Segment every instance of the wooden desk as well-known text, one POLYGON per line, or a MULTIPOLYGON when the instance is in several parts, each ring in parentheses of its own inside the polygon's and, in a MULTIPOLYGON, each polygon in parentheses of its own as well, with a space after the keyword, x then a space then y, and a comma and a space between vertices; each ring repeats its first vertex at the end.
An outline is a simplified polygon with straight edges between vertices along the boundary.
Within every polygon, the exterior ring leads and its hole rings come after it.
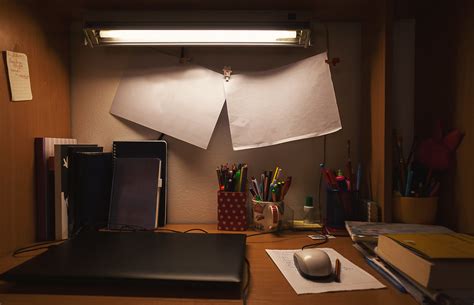
MULTIPOLYGON (((303 295, 298 296, 266 253, 264 249, 296 249, 312 242, 307 236, 308 232, 289 232, 277 236, 272 234, 255 236, 247 238, 247 256, 251 265, 251 279, 248 305, 262 305, 291 304, 301 305, 308 304, 329 304, 333 305, 344 304, 382 304, 387 305, 396 304, 413 305, 417 304, 410 295, 400 293, 366 264, 363 258, 353 246, 349 237, 339 237, 331 240, 322 246, 333 248, 357 265, 371 274, 384 284, 388 288, 375 290, 366 290, 303 295)), ((135 297, 100 296, 72 295, 24 294, 11 293, 7 284, 0 282, 0 305, 35 304, 66 304, 70 305, 79 304, 101 305, 105 304, 122 305, 138 304, 136 305, 187 304, 242 304, 242 300, 183 299, 175 298, 135 297)), ((0 259, 0 272, 3 272, 31 257, 26 255, 21 258, 5 257, 0 259)), ((193 228, 201 228, 211 232, 223 232, 215 230, 216 225, 168 225, 167 228, 184 231, 193 228)), ((255 232, 245 232, 250 234, 255 232)))

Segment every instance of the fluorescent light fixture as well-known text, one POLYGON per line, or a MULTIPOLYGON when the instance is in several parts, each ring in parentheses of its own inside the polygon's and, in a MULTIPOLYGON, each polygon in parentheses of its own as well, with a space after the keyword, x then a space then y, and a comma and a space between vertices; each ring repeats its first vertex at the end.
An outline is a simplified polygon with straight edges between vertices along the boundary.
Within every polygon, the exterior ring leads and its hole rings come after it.
POLYGON ((176 29, 144 28, 104 28, 97 27, 93 28, 85 28, 86 43, 92 47, 104 45, 152 45, 175 46, 192 46, 194 45, 207 46, 295 46, 306 47, 310 45, 310 29, 271 29, 266 28, 262 29, 255 28, 249 29, 226 29, 215 28, 209 29, 188 29, 180 28, 176 29))

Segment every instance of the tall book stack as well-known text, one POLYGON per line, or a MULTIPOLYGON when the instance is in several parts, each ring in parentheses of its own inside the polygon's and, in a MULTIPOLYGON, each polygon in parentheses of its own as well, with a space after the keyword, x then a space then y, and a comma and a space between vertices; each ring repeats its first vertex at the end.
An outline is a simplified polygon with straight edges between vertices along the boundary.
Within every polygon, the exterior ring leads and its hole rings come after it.
POLYGON ((449 299, 450 294, 456 291, 465 293, 470 291, 474 299, 474 236, 458 233, 430 234, 422 233, 408 234, 390 234, 380 236, 375 251, 380 258, 414 284, 424 290, 429 294, 449 299))

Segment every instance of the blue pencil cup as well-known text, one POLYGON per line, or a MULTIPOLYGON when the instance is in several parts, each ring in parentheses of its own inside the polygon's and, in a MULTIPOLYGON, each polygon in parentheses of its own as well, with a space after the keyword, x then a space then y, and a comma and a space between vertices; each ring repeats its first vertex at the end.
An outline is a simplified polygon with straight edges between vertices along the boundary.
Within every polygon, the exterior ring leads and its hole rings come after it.
POLYGON ((353 220, 355 211, 355 207, 354 202, 355 202, 356 192, 340 191, 336 189, 327 189, 326 196, 326 215, 324 223, 326 226, 336 228, 345 228, 345 220, 353 220))

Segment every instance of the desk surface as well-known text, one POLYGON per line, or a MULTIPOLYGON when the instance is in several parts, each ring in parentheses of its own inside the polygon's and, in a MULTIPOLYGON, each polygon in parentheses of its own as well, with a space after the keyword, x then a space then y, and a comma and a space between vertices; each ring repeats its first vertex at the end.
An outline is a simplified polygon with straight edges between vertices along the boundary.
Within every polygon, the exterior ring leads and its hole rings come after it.
MULTIPOLYGON (((330 240, 322 246, 333 248, 357 265, 371 274, 388 287, 386 289, 368 290, 302 295, 297 295, 266 253, 264 249, 297 249, 312 242, 307 236, 308 232, 288 232, 278 236, 271 234, 254 236, 247 239, 247 254, 251 267, 251 280, 248 304, 266 304, 270 305, 283 304, 330 304, 334 305, 341 304, 382 304, 386 305, 395 304, 413 305, 417 304, 410 295, 400 293, 376 272, 367 265, 361 255, 352 245, 352 241, 347 237, 340 237, 330 240)), ((104 304, 123 305, 135 304, 139 305, 182 304, 242 304, 242 300, 178 299, 174 298, 136 297, 98 296, 25 293, 10 293, 8 284, 0 281, 0 305, 33 304, 79 304, 100 305, 104 304)), ((0 258, 0 272, 3 272, 41 252, 24 253, 20 258, 6 257, 0 258)), ((223 232, 216 230, 216 225, 168 225, 167 229, 184 230, 194 228, 201 228, 211 232, 223 232)), ((252 231, 247 234, 256 233, 252 231)))

